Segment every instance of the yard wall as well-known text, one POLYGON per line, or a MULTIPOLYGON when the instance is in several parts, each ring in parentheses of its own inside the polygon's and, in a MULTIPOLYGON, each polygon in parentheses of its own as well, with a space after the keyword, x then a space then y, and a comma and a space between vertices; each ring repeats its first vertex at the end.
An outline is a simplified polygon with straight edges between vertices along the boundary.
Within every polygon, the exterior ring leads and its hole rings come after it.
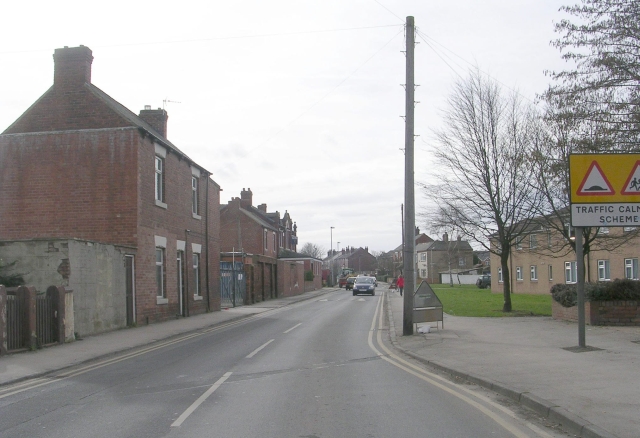
MULTIPOLYGON (((601 301, 585 302, 585 303, 585 323, 591 325, 622 326, 640 326, 640 301, 601 301)), ((552 299, 552 316, 554 319, 578 322, 578 307, 574 306, 567 308, 552 299)))

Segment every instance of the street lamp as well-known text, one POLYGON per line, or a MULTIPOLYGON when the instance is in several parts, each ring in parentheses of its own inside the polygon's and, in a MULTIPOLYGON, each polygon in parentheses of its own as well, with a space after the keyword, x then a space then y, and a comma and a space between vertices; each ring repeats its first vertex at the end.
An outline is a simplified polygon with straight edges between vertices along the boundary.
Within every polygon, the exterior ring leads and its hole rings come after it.
POLYGON ((330 286, 334 286, 333 279, 333 253, 332 236, 332 232, 335 227, 332 226, 330 227, 331 239, 330 264, 330 277, 331 275, 330 282, 330 286))

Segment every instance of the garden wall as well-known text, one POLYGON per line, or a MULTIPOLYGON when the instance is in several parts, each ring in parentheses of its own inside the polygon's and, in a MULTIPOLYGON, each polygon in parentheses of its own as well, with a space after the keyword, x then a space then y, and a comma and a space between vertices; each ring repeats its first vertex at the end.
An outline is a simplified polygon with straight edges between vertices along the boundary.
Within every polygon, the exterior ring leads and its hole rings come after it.
MULTIPOLYGON (((640 326, 640 301, 594 301, 592 302, 585 302, 585 323, 591 325, 620 326, 640 326)), ((578 322, 578 310, 577 306, 566 308, 552 299, 552 317, 555 319, 578 322)))

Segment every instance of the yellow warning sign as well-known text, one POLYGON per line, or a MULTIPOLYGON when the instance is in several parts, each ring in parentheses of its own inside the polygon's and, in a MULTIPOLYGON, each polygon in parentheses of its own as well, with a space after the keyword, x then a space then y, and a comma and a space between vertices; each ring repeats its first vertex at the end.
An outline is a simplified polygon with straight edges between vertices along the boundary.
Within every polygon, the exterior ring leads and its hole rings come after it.
POLYGON ((572 154, 569 158, 571 197, 571 203, 587 204, 596 203, 633 203, 640 202, 640 154, 572 154))

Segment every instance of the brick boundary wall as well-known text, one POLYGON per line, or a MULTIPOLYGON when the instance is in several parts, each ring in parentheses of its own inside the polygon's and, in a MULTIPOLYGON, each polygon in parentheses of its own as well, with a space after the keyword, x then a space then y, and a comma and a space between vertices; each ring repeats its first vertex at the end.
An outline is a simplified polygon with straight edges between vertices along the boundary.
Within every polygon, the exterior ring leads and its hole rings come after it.
MULTIPOLYGON (((595 301, 593 302, 585 302, 585 322, 590 325, 619 326, 640 326, 640 301, 595 301)), ((554 319, 578 322, 578 310, 576 305, 567 309, 552 299, 552 316, 554 319)))

